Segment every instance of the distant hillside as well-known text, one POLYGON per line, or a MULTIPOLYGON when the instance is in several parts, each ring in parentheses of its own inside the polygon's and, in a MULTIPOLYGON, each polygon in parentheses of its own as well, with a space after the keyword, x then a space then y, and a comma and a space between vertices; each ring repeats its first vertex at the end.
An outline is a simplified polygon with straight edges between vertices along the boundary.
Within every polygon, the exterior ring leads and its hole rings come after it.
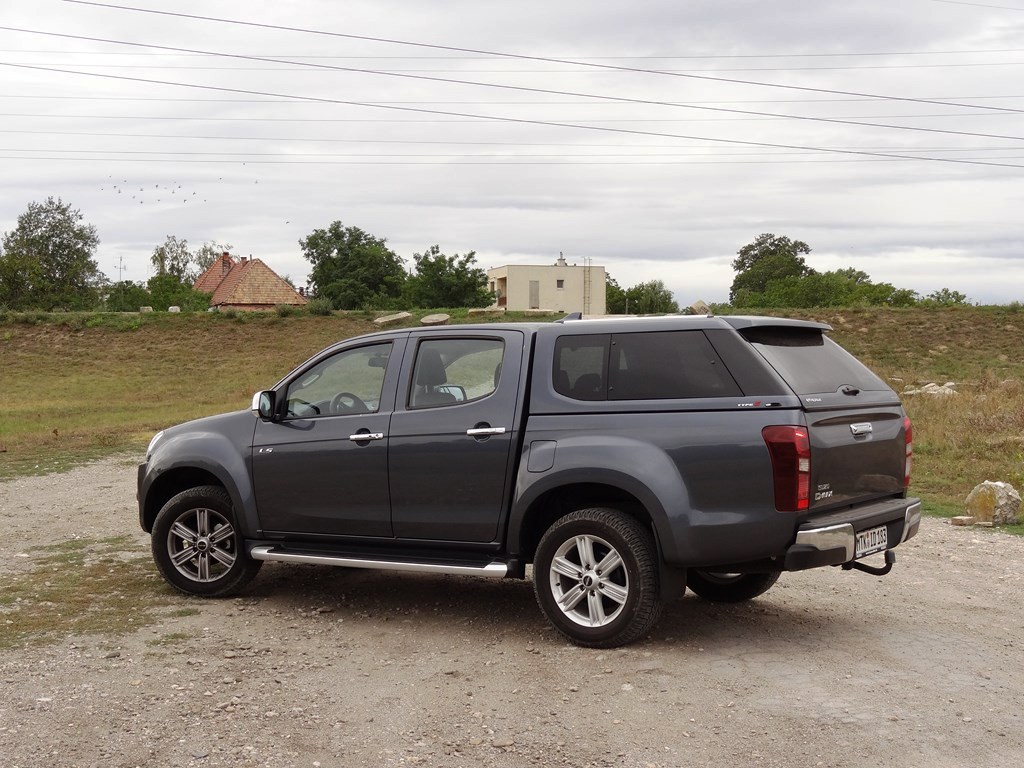
MULTIPOLYGON (((377 329, 365 313, 319 317, 302 314, 282 317, 273 312, 228 318, 207 313, 191 315, 86 315, 10 317, 0 324, 0 389, 5 407, 0 410, 0 476, 27 471, 47 471, 84 458, 125 448, 141 449, 155 431, 171 424, 209 414, 248 407, 253 391, 270 386, 301 361, 332 342, 377 329)), ((902 391, 905 384, 954 381, 962 394, 945 400, 905 398, 906 406, 915 424, 914 488, 936 507, 952 513, 976 482, 987 479, 1008 481, 1024 491, 1024 312, 1017 307, 955 307, 927 309, 796 310, 778 314, 822 321, 834 326, 832 337, 902 391)))

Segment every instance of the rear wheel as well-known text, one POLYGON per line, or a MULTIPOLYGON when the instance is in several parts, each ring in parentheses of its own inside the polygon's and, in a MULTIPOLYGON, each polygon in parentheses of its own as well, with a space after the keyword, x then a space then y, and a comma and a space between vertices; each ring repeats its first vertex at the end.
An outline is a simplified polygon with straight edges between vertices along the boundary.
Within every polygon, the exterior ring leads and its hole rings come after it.
POLYGON ((660 616, 661 606, 658 591, 658 573, 655 544, 650 531, 635 519, 617 510, 593 508, 575 511, 556 521, 546 532, 539 543, 534 562, 534 586, 539 605, 555 628, 572 642, 586 647, 613 647, 629 643, 648 632, 660 616))
POLYGON ((780 571, 744 574, 732 573, 718 573, 701 570, 690 569, 687 576, 687 587, 700 597, 709 601, 730 603, 746 601, 762 594, 772 587, 781 575, 780 571))
POLYGON ((186 490, 171 498, 158 513, 152 530, 151 543, 155 562, 162 575, 172 586, 188 594, 211 597, 228 595, 238 591, 256 575, 263 562, 250 559, 244 551, 230 498, 225 490, 216 486, 203 486, 186 490))

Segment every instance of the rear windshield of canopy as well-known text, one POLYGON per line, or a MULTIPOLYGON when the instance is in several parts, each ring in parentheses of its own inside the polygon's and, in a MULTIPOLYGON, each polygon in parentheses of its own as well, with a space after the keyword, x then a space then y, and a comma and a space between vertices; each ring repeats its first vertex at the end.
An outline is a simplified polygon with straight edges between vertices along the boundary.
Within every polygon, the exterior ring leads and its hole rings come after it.
POLYGON ((761 326, 743 329, 739 331, 760 353, 798 395, 838 392, 845 385, 865 391, 889 390, 888 386, 865 366, 816 328, 782 327, 761 326))

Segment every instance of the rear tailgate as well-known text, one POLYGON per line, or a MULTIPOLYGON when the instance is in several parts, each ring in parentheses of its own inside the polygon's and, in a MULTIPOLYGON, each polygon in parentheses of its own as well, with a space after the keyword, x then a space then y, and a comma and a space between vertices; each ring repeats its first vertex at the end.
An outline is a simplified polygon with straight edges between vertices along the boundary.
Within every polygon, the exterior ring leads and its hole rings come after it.
POLYGON ((822 333, 828 327, 770 326, 746 328, 740 331, 800 397, 805 409, 811 453, 809 512, 813 514, 887 497, 904 495, 907 466, 907 447, 905 417, 897 394, 864 365, 822 333))

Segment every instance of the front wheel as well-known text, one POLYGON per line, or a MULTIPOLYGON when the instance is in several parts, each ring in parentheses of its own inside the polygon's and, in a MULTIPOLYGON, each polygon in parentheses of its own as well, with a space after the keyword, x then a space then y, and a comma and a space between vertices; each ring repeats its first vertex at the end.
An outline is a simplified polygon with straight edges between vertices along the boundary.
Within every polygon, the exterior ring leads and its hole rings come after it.
POLYGON ((575 511, 557 520, 546 532, 539 543, 534 560, 534 586, 539 605, 553 626, 569 640, 581 646, 605 648, 627 644, 647 633, 659 619, 661 607, 655 543, 649 530, 634 518, 614 509, 593 508, 575 511))
POLYGON ((713 602, 737 603, 752 599, 764 593, 773 586, 780 576, 781 571, 772 571, 765 573, 751 573, 747 574, 731 573, 716 573, 702 570, 690 569, 687 575, 687 587, 700 597, 713 602))
POLYGON ((211 597, 224 596, 237 592, 254 577, 263 561, 252 560, 243 550, 242 538, 238 530, 230 497, 224 489, 216 486, 203 486, 186 490, 174 496, 161 509, 154 522, 151 538, 154 560, 165 580, 177 589, 187 594, 211 597))

